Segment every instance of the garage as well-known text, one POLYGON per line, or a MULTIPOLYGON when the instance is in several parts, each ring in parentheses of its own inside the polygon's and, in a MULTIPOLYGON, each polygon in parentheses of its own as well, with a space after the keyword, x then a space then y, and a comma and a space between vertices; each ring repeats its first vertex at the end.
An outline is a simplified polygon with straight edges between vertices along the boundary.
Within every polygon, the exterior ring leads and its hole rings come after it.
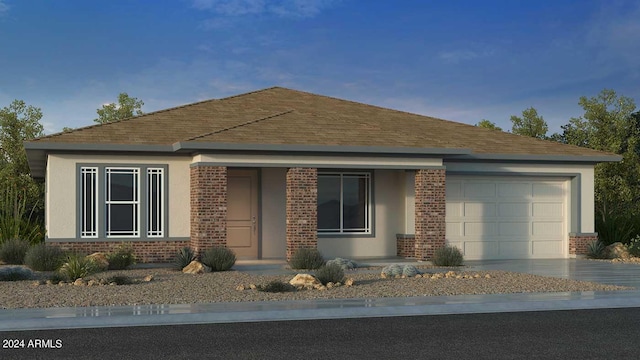
POLYGON ((463 252, 466 260, 568 258, 566 243, 567 231, 568 178, 544 178, 460 176, 448 175, 446 183, 446 243, 459 247, 463 252))

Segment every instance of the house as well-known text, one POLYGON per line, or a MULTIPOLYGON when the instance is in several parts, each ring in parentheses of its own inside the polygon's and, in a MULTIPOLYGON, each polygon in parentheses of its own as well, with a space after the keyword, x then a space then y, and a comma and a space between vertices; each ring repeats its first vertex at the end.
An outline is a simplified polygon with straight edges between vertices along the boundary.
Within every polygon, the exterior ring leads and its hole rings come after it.
POLYGON ((568 258, 585 252, 587 244, 598 237, 594 232, 594 164, 621 159, 617 155, 576 147, 279 87, 275 87, 217 100, 210 100, 163 110, 113 123, 92 126, 42 137, 25 143, 32 175, 45 178, 47 243, 85 252, 108 251, 124 241, 132 243, 138 257, 145 262, 167 262, 185 245, 199 252, 213 246, 228 246, 242 258, 285 258, 301 247, 316 247, 327 257, 387 257, 398 256, 426 259, 447 243, 460 247, 467 259, 568 258))

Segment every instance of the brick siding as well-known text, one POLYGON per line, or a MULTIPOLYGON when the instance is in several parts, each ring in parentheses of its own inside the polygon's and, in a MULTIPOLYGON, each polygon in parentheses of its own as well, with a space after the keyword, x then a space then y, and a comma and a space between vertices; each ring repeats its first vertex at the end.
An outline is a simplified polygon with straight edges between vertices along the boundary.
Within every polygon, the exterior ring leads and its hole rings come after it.
POLYGON ((109 253, 114 251, 124 243, 130 245, 133 249, 136 257, 136 261, 140 263, 165 263, 173 261, 178 251, 183 247, 190 246, 189 240, 167 241, 141 241, 137 240, 132 242, 120 241, 93 241, 71 242, 47 242, 48 245, 57 246, 64 250, 88 255, 95 252, 109 253))
POLYGON ((423 260, 432 258, 436 250, 445 246, 445 179, 446 177, 444 169, 422 169, 416 171, 415 182, 415 258, 423 260))
POLYGON ((313 168, 291 168, 287 170, 286 179, 286 255, 288 261, 298 248, 317 248, 317 169, 313 168))
POLYGON ((415 235, 403 234, 396 234, 397 250, 397 256, 407 258, 415 258, 415 235))
POLYGON ((227 168, 222 166, 192 166, 190 172, 190 246, 197 253, 201 253, 205 250, 214 246, 226 246, 227 232, 226 226, 227 216, 227 168))
POLYGON ((589 233, 581 234, 571 233, 569 236, 569 255, 587 255, 587 247, 590 243, 598 240, 598 233, 589 233))

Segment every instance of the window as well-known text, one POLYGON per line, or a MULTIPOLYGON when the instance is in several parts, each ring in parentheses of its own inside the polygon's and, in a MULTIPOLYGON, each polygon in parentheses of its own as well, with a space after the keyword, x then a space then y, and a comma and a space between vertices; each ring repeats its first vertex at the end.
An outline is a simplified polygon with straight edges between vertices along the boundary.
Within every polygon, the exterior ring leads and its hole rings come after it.
POLYGON ((106 225, 106 237, 139 237, 139 229, 139 169, 135 168, 105 168, 106 182, 106 194, 105 203, 106 225))
POLYGON ((166 166, 137 166, 133 167, 99 166, 82 166, 78 169, 80 174, 79 195, 79 211, 80 221, 79 234, 81 238, 138 238, 142 237, 155 238, 165 237, 166 231, 165 209, 166 205, 165 182, 166 166))
POLYGON ((327 173, 318 173, 318 232, 323 233, 358 233, 371 234, 370 220, 371 214, 371 178, 370 173, 327 173))
POLYGON ((95 238, 98 236, 97 232, 98 224, 97 226, 98 203, 97 199, 98 195, 97 180, 98 168, 94 167, 81 167, 81 204, 80 208, 81 230, 80 228, 81 237, 88 238, 95 238))

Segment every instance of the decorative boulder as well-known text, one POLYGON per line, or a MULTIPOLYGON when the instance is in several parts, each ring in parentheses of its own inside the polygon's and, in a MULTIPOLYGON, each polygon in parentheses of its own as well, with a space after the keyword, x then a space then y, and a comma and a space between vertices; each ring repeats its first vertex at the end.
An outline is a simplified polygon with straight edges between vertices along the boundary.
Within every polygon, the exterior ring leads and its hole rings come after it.
POLYGON ((212 271, 210 270, 212 269, 196 260, 194 260, 185 267, 182 271, 183 273, 194 274, 200 274, 212 271))
POLYGON ((297 287, 301 286, 307 288, 314 288, 318 286, 322 286, 321 282, 314 276, 309 274, 297 274, 294 278, 289 281, 290 284, 297 287))
POLYGON ((619 242, 614 242, 616 243, 611 244, 606 247, 605 248, 605 254, 608 254, 609 259, 610 258, 615 258, 626 259, 630 258, 630 254, 626 246, 623 244, 619 242))
POLYGON ((100 252, 96 252, 87 256, 87 258, 91 260, 101 271, 105 271, 107 270, 109 266, 109 262, 105 254, 100 252))

